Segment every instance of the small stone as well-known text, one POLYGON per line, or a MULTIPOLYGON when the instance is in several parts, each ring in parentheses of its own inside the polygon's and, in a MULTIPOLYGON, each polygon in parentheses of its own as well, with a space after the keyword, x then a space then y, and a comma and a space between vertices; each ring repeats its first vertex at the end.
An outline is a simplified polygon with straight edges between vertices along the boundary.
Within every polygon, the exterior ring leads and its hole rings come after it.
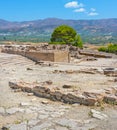
POLYGON ((72 70, 66 70, 66 73, 69 74, 73 74, 75 72, 72 70))
POLYGON ((27 96, 33 96, 35 94, 31 93, 27 93, 27 96))
POLYGON ((21 102, 20 105, 23 106, 27 106, 32 105, 30 103, 26 102, 21 102))
POLYGON ((28 70, 32 70, 34 69, 28 68, 26 69, 28 70))
POLYGON ((52 85, 53 82, 50 80, 49 80, 45 82, 47 83, 45 84, 52 85))
POLYGON ((107 115, 100 112, 96 110, 92 109, 91 109, 90 113, 91 111, 91 116, 97 119, 102 120, 107 120, 108 118, 108 116, 107 115))
POLYGON ((72 85, 63 85, 63 88, 72 88, 72 85))
POLYGON ((45 101, 40 102, 43 104, 48 104, 48 101, 45 100, 45 101))
POLYGON ((107 95, 104 97, 104 101, 107 103, 112 104, 117 104, 117 96, 115 95, 109 94, 111 95, 107 95))

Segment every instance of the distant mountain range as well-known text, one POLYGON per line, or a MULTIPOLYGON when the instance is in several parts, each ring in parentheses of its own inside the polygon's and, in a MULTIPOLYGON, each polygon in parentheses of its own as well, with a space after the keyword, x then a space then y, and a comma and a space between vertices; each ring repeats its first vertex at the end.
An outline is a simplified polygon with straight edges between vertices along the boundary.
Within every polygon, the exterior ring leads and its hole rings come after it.
POLYGON ((22 37, 35 36, 50 36, 54 28, 60 25, 64 24, 68 25, 72 27, 81 35, 82 39, 86 42, 93 42, 91 43, 100 42, 116 42, 117 44, 117 18, 106 19, 94 20, 66 20, 54 18, 49 18, 47 19, 31 21, 17 22, 12 22, 0 19, 0 34, 1 38, 2 36, 6 37, 11 36, 18 36, 22 37))

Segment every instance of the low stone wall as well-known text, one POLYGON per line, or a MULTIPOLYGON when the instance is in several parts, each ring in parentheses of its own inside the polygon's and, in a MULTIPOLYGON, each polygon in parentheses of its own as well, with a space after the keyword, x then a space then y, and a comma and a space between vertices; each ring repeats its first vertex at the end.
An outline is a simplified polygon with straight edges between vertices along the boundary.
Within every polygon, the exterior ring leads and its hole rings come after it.
MULTIPOLYGON (((63 62, 70 62, 70 57, 74 57, 80 59, 84 56, 94 57, 105 58, 112 58, 112 55, 110 54, 99 52, 91 50, 82 50, 77 47, 73 46, 63 45, 54 45, 44 44, 40 44, 38 45, 6 45, 2 47, 2 52, 13 54, 19 54, 23 56, 25 56, 29 58, 37 61, 40 60, 48 61, 63 62)), ((91 58, 90 59, 91 61, 91 58)))
POLYGON ((117 104, 117 87, 113 88, 106 89, 102 90, 95 90, 84 92, 81 94, 80 95, 78 91, 74 91, 76 92, 69 91, 69 86, 65 85, 64 84, 63 88, 52 87, 51 85, 42 86, 42 85, 36 83, 32 83, 20 82, 9 82, 9 86, 13 89, 21 89, 22 91, 32 93, 37 96, 50 99, 56 101, 60 101, 66 103, 74 104, 75 103, 86 105, 87 105, 91 106, 96 105, 104 101, 107 103, 112 103, 117 104))
POLYGON ((46 61, 50 61, 54 62, 54 53, 52 52, 42 52, 30 51, 32 52, 28 51, 27 51, 25 55, 26 57, 33 60, 34 61, 41 61, 39 60, 46 61))
POLYGON ((96 57, 99 58, 111 58, 113 57, 109 54, 101 52, 91 51, 84 50, 80 50, 79 53, 79 54, 83 55, 96 57))
POLYGON ((38 51, 34 49, 37 47, 33 46, 35 47, 31 46, 5 46, 2 48, 2 52, 12 54, 16 54, 24 56, 34 61, 40 61, 40 60, 44 61, 59 62, 70 62, 70 56, 68 51, 64 51, 60 50, 62 51, 58 50, 60 51, 54 50, 42 50, 38 51))

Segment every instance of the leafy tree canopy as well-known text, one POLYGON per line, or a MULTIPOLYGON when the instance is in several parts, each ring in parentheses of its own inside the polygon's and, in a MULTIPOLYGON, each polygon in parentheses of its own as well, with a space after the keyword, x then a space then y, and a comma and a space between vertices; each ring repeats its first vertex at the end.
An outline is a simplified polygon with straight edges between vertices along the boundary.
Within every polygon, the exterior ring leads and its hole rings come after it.
POLYGON ((62 26, 58 26, 58 27, 54 29, 53 33, 52 33, 50 41, 52 41, 49 43, 54 44, 65 44, 72 45, 80 47, 82 47, 82 43, 83 44, 81 39, 79 34, 78 36, 77 33, 72 27, 65 25, 60 25, 62 26))

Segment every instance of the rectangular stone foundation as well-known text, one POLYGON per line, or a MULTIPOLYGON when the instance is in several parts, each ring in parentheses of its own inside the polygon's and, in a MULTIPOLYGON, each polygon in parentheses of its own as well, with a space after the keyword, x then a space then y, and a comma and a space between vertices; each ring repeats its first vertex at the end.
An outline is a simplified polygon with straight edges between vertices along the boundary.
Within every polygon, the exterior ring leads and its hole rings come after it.
POLYGON ((25 55, 26 57, 35 61, 40 61, 40 60, 44 61, 59 62, 70 62, 69 53, 65 51, 44 51, 40 52, 34 51, 27 51, 29 52, 25 52, 25 55))
POLYGON ((5 50, 5 49, 1 51, 5 53, 14 54, 21 55, 30 59, 34 61, 38 61, 36 62, 40 61, 44 61, 57 62, 68 62, 66 63, 70 62, 70 56, 68 51, 51 51, 53 50, 49 51, 48 50, 46 51, 24 51, 11 49, 7 49, 5 50))

